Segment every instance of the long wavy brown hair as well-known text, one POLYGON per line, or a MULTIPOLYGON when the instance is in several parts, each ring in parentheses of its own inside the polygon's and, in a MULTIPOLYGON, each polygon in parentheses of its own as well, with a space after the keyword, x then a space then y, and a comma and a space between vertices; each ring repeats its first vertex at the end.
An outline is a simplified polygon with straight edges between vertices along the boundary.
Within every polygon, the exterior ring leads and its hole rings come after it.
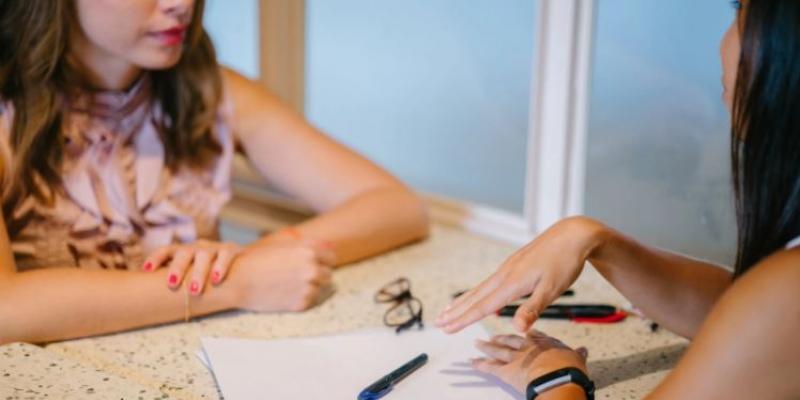
MULTIPOLYGON (((63 146, 62 124, 65 112, 65 93, 81 89, 84 73, 71 62, 68 54, 70 34, 78 23, 73 1, 51 0, 0 0, 0 100, 10 102, 14 108, 14 116, 10 134, 10 142, 13 152, 12 164, 1 166, 5 175, 13 174, 12 179, 4 179, 9 186, 4 191, 17 200, 33 194, 45 202, 52 201, 52 190, 41 190, 41 181, 47 189, 61 188, 61 169, 63 146)), ((188 28, 182 56, 178 63, 169 69, 148 71, 152 87, 152 102, 159 105, 162 111, 160 121, 156 121, 165 151, 165 164, 173 169, 183 165, 200 168, 207 166, 220 153, 220 145, 214 138, 212 127, 216 117, 216 109, 221 99, 222 85, 214 48, 202 25, 204 0, 196 0, 192 21, 188 28)), ((11 206, 7 196, 4 206, 6 213, 11 206)))

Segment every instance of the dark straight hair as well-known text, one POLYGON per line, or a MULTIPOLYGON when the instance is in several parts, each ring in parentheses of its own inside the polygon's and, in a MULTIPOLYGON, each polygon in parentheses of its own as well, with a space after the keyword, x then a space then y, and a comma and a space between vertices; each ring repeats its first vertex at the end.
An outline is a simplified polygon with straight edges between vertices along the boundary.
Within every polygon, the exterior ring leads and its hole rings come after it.
POLYGON ((738 246, 734 277, 739 277, 765 257, 783 248, 788 241, 800 236, 800 0, 751 0, 746 3, 740 18, 741 52, 733 105, 731 150, 733 180, 738 231, 738 246))

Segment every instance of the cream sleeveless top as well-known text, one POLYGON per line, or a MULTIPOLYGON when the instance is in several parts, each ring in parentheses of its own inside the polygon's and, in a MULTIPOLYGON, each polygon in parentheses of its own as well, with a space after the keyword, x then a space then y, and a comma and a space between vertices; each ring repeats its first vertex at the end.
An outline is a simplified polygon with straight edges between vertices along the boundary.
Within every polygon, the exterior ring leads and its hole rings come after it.
MULTIPOLYGON (((227 99, 220 106, 214 132, 223 150, 212 167, 202 171, 185 168, 172 172, 164 164, 164 148, 157 134, 155 118, 161 111, 149 101, 149 81, 145 76, 127 92, 98 92, 92 94, 95 106, 89 111, 85 101, 73 101, 64 123, 64 154, 62 166, 63 189, 54 193, 55 203, 48 206, 31 197, 20 200, 6 217, 7 229, 18 270, 51 267, 72 267, 106 269, 138 269, 146 255, 161 246, 176 242, 187 243, 201 238, 212 239, 218 238, 218 215, 231 196, 230 184, 234 146, 231 128, 232 107, 227 99)), ((13 151, 8 140, 15 112, 10 104, 0 101, 0 150, 6 175, 18 173, 9 169, 13 151)), ((3 204, 9 199, 5 193, 3 204)))

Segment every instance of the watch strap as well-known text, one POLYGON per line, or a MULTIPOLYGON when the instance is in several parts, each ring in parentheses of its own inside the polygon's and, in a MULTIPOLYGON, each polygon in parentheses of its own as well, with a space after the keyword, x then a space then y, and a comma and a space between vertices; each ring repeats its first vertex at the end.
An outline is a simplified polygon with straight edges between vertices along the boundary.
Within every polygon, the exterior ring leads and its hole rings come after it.
POLYGON ((586 394, 588 400, 594 400, 595 385, 582 370, 572 367, 567 367, 546 374, 540 377, 535 379, 528 384, 526 391, 526 400, 534 400, 538 395, 556 387, 571 383, 576 384, 582 388, 586 394))

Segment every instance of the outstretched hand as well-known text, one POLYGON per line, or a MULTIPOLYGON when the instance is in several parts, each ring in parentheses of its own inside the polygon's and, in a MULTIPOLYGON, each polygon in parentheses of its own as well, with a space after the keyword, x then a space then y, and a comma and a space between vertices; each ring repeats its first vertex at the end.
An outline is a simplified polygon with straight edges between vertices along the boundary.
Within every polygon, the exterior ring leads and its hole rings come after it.
POLYGON ((460 296, 444 309, 436 319, 436 325, 448 333, 454 333, 479 320, 494 313, 504 306, 530 294, 530 298, 518 308, 513 321, 515 328, 521 332, 526 332, 536 320, 541 312, 571 286, 582 270, 588 256, 598 245, 597 233, 602 225, 592 220, 580 217, 574 217, 558 222, 509 258, 490 276, 476 287, 460 296))

